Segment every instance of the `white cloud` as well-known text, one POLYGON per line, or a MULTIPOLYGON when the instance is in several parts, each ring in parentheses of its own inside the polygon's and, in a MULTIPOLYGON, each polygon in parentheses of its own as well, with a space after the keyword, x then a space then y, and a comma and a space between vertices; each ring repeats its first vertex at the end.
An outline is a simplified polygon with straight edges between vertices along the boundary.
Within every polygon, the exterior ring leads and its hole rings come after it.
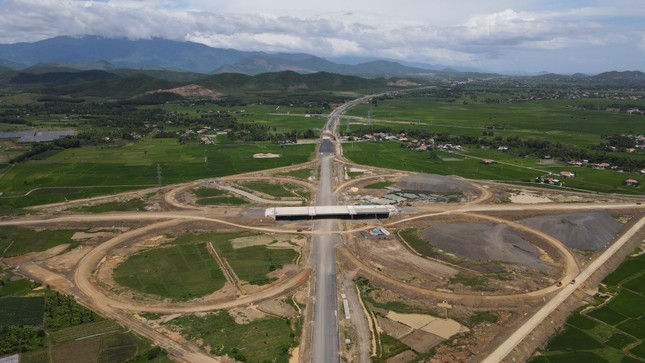
POLYGON ((318 3, 314 9, 301 9, 301 0, 287 0, 267 2, 263 0, 234 1, 226 0, 156 0, 152 1, 122 0, 88 1, 64 0, 0 0, 0 43, 38 40, 55 36, 92 34, 110 37, 146 38, 157 37, 195 41, 212 46, 250 50, 306 52, 322 56, 356 55, 401 58, 412 61, 429 61, 460 65, 482 64, 487 59, 502 59, 512 51, 549 51, 568 48, 601 47, 610 44, 645 49, 645 27, 640 20, 645 14, 645 4, 642 0, 585 1, 585 7, 571 8, 560 3, 529 0, 519 3, 511 0, 483 1, 454 0, 450 2, 403 0, 392 2, 329 0, 318 3), (612 6, 617 1, 622 7, 612 6))

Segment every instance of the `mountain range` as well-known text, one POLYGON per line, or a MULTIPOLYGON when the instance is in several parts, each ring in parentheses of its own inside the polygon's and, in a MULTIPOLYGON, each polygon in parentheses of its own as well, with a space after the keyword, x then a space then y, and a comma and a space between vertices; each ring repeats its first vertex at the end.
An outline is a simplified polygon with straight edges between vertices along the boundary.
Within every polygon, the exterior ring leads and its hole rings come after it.
POLYGON ((232 49, 213 48, 199 43, 176 41, 158 38, 137 40, 130 40, 122 38, 106 38, 95 36, 71 37, 62 36, 30 43, 0 44, 0 66, 20 70, 42 64, 46 64, 85 70, 89 69, 110 71, 116 68, 138 68, 171 70, 206 74, 219 73, 240 73, 250 75, 291 70, 300 73, 326 72, 367 77, 414 76, 432 76, 441 66, 430 65, 411 67, 389 60, 374 60, 354 65, 337 63, 308 54, 300 53, 279 53, 249 52, 232 49))

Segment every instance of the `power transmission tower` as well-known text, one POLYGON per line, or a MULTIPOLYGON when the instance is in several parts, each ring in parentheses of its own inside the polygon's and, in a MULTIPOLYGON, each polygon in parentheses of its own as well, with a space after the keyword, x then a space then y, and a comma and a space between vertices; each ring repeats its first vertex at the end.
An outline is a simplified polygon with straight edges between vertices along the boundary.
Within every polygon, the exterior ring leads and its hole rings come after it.
POLYGON ((162 172, 160 164, 157 164, 157 177, 158 185, 161 186, 162 184, 162 172))

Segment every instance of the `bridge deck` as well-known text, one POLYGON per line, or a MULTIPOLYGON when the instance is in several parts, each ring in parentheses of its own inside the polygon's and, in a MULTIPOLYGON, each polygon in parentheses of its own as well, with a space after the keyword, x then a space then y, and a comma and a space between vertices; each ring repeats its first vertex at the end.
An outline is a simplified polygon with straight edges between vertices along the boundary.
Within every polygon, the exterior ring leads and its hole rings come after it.
POLYGON ((312 219, 333 218, 346 219, 371 218, 375 217, 382 218, 387 218, 392 214, 397 213, 397 209, 392 206, 370 205, 349 205, 345 206, 317 206, 295 207, 281 207, 267 208, 265 212, 265 217, 271 217, 277 220, 292 219, 312 219))

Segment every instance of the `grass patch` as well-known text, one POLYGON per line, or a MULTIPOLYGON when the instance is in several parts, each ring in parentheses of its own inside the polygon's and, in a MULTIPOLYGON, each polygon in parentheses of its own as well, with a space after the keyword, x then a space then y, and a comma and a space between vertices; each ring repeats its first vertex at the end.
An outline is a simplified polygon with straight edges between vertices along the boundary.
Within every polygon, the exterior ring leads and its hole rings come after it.
POLYGON ((255 285, 263 285, 276 280, 267 276, 267 274, 277 269, 281 268, 284 264, 293 263, 297 257, 297 252, 291 249, 271 249, 264 246, 254 246, 237 249, 233 249, 228 237, 225 235, 215 237, 214 245, 220 255, 225 258, 231 266, 239 278, 255 285))
POLYGON ((47 230, 37 231, 32 229, 12 226, 13 227, 0 227, 0 256, 5 257, 9 257, 21 255, 30 252, 36 252, 43 251, 61 244, 69 243, 73 245, 78 244, 70 239, 76 231, 70 230, 47 230))
POLYGON ((202 198, 197 200, 197 205, 242 205, 250 203, 243 199, 235 197, 229 196, 224 196, 222 197, 216 197, 202 198))
POLYGON ((475 325, 485 322, 488 323, 495 323, 499 320, 498 316, 490 312, 484 311, 486 312, 479 312, 470 316, 469 320, 470 324, 475 325))
POLYGON ((453 284, 461 283, 462 285, 472 287, 476 289, 486 287, 488 283, 488 278, 484 275, 475 275, 467 274, 463 272, 459 272, 456 276, 450 279, 450 283, 453 284))
POLYGON ((202 240, 194 240, 190 243, 182 243, 165 247, 153 249, 133 255, 115 269, 114 274, 115 282, 138 291, 163 297, 184 300, 200 297, 213 292, 223 287, 226 280, 217 264, 207 250, 206 243, 203 238, 202 240))
POLYGON ((398 340, 384 333, 380 335, 381 350, 381 354, 375 359, 375 362, 386 362, 390 358, 395 356, 405 351, 411 349, 402 343, 398 340))
POLYGON ((204 198, 221 196, 226 194, 226 192, 218 189, 212 188, 201 187, 191 190, 191 192, 198 198, 204 198))
POLYGON ((292 331, 288 320, 272 317, 252 321, 247 324, 238 325, 227 312, 221 311, 204 317, 186 316, 177 318, 168 323, 179 328, 182 334, 190 340, 202 339, 206 345, 211 345, 211 354, 220 355, 227 354, 234 359, 245 362, 276 362, 287 363, 289 359, 289 348, 295 344, 295 335, 292 331))
POLYGON ((146 206, 146 202, 142 199, 138 198, 134 198, 126 201, 119 201, 84 207, 76 208, 72 209, 72 211, 83 213, 102 213, 109 212, 132 211, 144 211, 146 206))
POLYGON ((280 173, 276 175, 281 175, 288 176, 304 180, 308 180, 308 179, 311 175, 312 171, 309 169, 296 169, 298 170, 293 170, 288 172, 280 173))
POLYGON ((244 183, 240 183, 240 185, 246 188, 266 194, 277 198, 286 197, 292 197, 297 196, 293 193, 293 189, 294 190, 302 189, 292 184, 277 184, 265 182, 246 182, 244 183))
POLYGON ((435 258, 441 257, 441 254, 427 241, 420 237, 417 228, 408 228, 403 230, 398 233, 410 247, 417 252, 422 255, 430 257, 435 258))
POLYGON ((3 280, 0 286, 0 297, 15 295, 18 295, 29 291, 35 286, 30 280, 26 279, 13 280, 15 281, 7 280, 3 280))
POLYGON ((392 182, 378 182, 376 183, 370 184, 365 186, 364 188, 369 189, 383 189, 392 185, 396 183, 392 182))

